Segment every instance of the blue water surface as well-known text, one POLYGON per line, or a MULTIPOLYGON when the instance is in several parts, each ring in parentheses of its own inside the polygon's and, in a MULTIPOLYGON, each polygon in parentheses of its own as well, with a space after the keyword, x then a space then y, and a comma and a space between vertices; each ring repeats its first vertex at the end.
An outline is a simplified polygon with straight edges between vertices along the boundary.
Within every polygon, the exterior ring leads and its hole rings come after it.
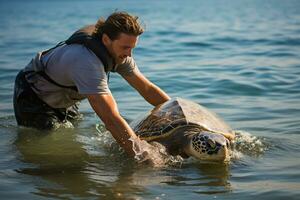
MULTIPOLYGON (((300 2, 296 0, 232 0, 188 1, 170 0, 157 1, 135 0, 114 1, 94 0, 65 0, 59 1, 39 0, 0 0, 0 178, 0 196, 4 199, 198 199, 299 199, 300 191, 300 15, 300 2), (12 100, 14 79, 18 71, 24 67, 37 52, 51 47, 65 39, 77 29, 87 24, 95 23, 100 16, 106 17, 115 10, 124 10, 139 16, 146 29, 134 51, 134 57, 141 71, 152 81, 173 97, 180 97, 192 100, 205 106, 218 114, 230 125, 241 134, 242 140, 238 158, 227 164, 212 164, 193 161, 185 161, 179 166, 167 166, 160 168, 137 164, 125 155, 104 128, 85 100, 80 108, 85 118, 76 124, 74 129, 61 130, 48 134, 43 134, 35 130, 17 127, 13 113, 12 100)), ((118 104, 121 113, 130 122, 151 108, 119 75, 112 74, 110 80, 110 88, 118 104)))

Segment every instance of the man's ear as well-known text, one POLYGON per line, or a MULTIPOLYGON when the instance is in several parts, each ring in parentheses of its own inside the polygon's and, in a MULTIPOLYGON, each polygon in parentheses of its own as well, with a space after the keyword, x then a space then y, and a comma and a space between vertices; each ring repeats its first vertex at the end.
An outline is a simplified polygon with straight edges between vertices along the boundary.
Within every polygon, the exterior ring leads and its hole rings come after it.
POLYGON ((102 41, 105 46, 109 45, 111 43, 111 39, 109 38, 107 34, 104 33, 102 36, 102 41))

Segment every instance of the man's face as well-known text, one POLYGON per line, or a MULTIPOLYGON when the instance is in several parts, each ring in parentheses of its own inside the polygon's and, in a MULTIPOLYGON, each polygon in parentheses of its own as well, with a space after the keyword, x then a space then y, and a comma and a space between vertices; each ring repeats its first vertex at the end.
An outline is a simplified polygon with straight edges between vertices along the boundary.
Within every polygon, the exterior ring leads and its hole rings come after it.
POLYGON ((104 44, 112 57, 115 60, 116 64, 120 64, 123 63, 126 58, 132 56, 132 51, 135 47, 137 44, 138 40, 138 36, 130 35, 123 33, 121 33, 117 39, 113 40, 112 40, 106 35, 105 35, 103 40, 104 44))

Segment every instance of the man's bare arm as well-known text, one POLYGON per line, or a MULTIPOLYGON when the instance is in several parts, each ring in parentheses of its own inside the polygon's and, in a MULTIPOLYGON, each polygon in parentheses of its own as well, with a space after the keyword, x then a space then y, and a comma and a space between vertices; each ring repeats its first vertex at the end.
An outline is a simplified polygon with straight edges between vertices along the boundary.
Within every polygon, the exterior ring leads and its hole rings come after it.
POLYGON ((106 128, 112 135, 116 140, 129 155, 133 156, 136 154, 135 153, 132 148, 133 144, 131 140, 128 140, 131 138, 137 140, 138 138, 134 132, 128 124, 119 113, 116 102, 115 101, 112 95, 108 94, 94 94, 92 95, 87 95, 90 104, 94 110, 100 118, 104 123, 106 128))
POLYGON ((141 72, 137 71, 135 71, 134 74, 129 75, 127 76, 123 76, 126 81, 133 87, 143 96, 145 100, 154 106, 156 106, 169 100, 170 98, 166 93, 157 86, 147 79, 141 72))

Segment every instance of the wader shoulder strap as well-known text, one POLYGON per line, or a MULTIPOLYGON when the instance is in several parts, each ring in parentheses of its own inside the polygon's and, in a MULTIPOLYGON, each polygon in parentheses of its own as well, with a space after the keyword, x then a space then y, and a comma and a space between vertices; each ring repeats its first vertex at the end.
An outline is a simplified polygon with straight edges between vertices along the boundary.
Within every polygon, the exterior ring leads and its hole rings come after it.
POLYGON ((73 34, 70 38, 65 41, 65 44, 79 44, 83 45, 87 48, 91 50, 100 60, 104 66, 105 71, 107 75, 108 81, 109 83, 110 73, 108 69, 108 62, 107 58, 110 57, 106 48, 100 39, 93 36, 85 31, 85 29, 89 29, 93 26, 88 26, 82 29, 81 29, 73 34))
POLYGON ((43 71, 38 71, 40 72, 35 72, 40 75, 49 82, 59 87, 64 88, 71 89, 77 91, 78 91, 77 87, 75 86, 68 86, 62 85, 56 82, 52 79, 43 71))
POLYGON ((59 87, 64 88, 71 89, 77 91, 78 91, 77 87, 75 86, 68 86, 62 85, 56 82, 48 76, 45 72, 46 71, 26 71, 25 70, 24 75, 29 75, 29 76, 33 73, 38 74, 48 81, 49 82, 59 87))
POLYGON ((108 63, 107 58, 108 54, 106 49, 104 45, 101 40, 97 38, 82 32, 80 33, 75 32, 70 38, 65 41, 66 44, 79 44, 83 45, 92 51, 100 60, 103 64, 105 69, 106 74, 108 71, 108 63))
MULTIPOLYGON (((91 50, 100 60, 103 63, 105 71, 107 74, 108 80, 109 82, 109 77, 108 62, 107 58, 109 58, 110 57, 107 50, 102 42, 100 38, 97 38, 92 35, 94 29, 94 25, 90 25, 83 28, 77 31, 73 34, 66 40, 59 43, 55 46, 43 52, 42 55, 44 55, 50 51, 56 48, 65 44, 67 45, 74 44, 80 44, 91 50)), ((59 87, 72 89, 76 91, 78 91, 77 87, 75 86, 65 86, 60 84, 56 82, 47 75, 44 70, 41 71, 35 72, 40 75, 45 79, 51 83, 59 87)), ((43 68, 44 69, 48 66, 44 66, 43 68)))

